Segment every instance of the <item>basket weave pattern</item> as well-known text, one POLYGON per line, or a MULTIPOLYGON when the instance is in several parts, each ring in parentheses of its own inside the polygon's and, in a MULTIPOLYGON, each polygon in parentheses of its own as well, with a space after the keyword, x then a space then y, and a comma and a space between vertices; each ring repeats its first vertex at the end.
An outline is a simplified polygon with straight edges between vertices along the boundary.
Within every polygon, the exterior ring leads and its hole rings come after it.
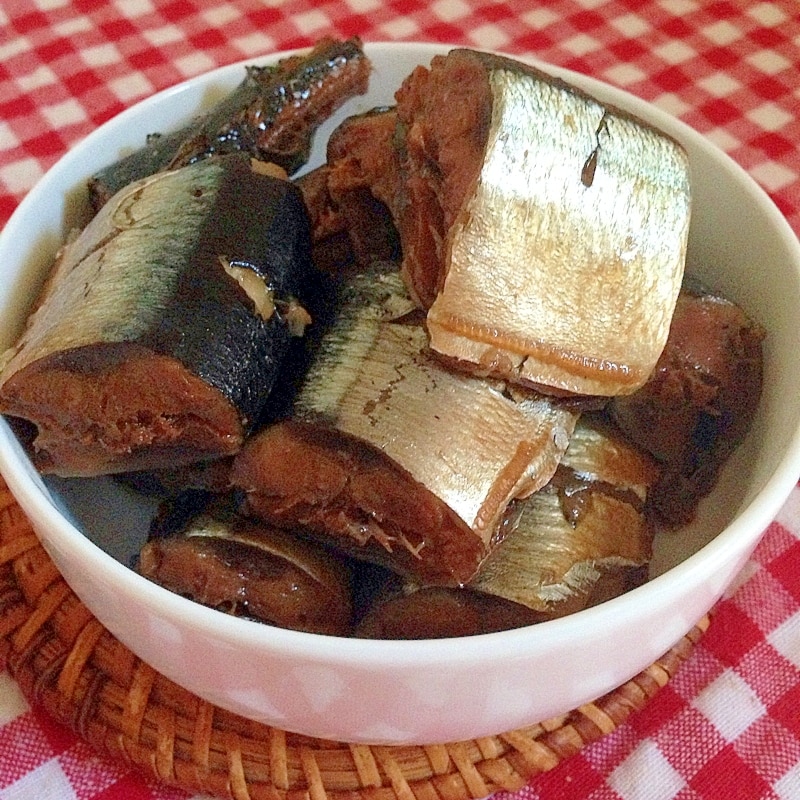
POLYGON ((498 790, 518 790, 532 777, 549 769, 611 731, 644 706, 665 685, 688 656, 709 623, 706 617, 663 657, 618 689, 565 715, 526 728, 474 740, 424 746, 371 746, 325 741, 287 732, 242 718, 203 701, 153 670, 104 629, 66 584, 40 544, 22 510, 0 478, 0 656, 30 702, 46 709, 55 719, 68 726, 100 752, 168 785, 237 800, 460 800, 485 797, 498 790))

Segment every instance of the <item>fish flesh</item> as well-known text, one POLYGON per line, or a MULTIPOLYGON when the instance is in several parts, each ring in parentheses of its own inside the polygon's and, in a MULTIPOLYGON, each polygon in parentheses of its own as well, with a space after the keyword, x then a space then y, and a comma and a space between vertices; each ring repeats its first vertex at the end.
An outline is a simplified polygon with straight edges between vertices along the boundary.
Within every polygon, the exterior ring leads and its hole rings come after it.
POLYGON ((566 447, 579 412, 568 404, 445 368, 428 350, 426 332, 397 270, 360 274, 342 286, 334 317, 314 347, 288 419, 254 433, 233 461, 231 483, 246 494, 246 510, 275 525, 302 525, 367 560, 372 559, 434 583, 459 584, 468 581, 502 534, 507 507, 513 499, 530 495, 549 481, 566 447))
POLYGON ((95 210, 126 184, 163 170, 174 169, 205 157, 243 151, 260 160, 274 162, 292 174, 307 162, 314 135, 319 125, 347 100, 367 91, 371 66, 359 39, 355 37, 342 41, 327 38, 319 41, 309 52, 283 59, 273 66, 247 66, 243 80, 234 91, 178 131, 161 134, 151 134, 143 147, 95 174, 90 181, 90 199, 95 210))
POLYGON ((446 638, 484 634, 535 624, 544 621, 548 617, 518 604, 467 589, 436 586, 419 586, 402 582, 395 577, 387 580, 387 584, 369 609, 354 627, 353 634, 356 638, 401 640, 446 638))
POLYGON ((243 153, 200 161, 186 167, 145 178, 121 190, 74 240, 63 246, 37 306, 16 344, 4 354, 0 376, 0 412, 32 421, 37 426, 34 459, 39 470, 70 477, 167 467, 234 454, 259 418, 293 335, 300 331, 303 314, 296 300, 310 271, 310 229, 301 193, 292 183, 262 174, 243 153))
POLYGON ((764 329, 734 302, 693 282, 688 282, 679 297, 666 346, 648 383, 634 394, 615 398, 609 406, 609 414, 628 438, 653 455, 662 468, 662 476, 651 495, 649 508, 664 526, 673 527, 690 522, 695 515, 698 503, 715 485, 722 467, 750 429, 762 393, 764 329))
POLYGON ((363 271, 376 261, 396 261, 402 257, 399 237, 390 209, 397 188, 399 161, 392 143, 395 137, 396 115, 392 107, 378 107, 364 113, 349 116, 332 132, 328 140, 325 164, 299 177, 296 181, 303 191, 310 214, 316 255, 315 260, 320 269, 335 273, 355 262, 363 271))
POLYGON ((327 145, 327 190, 331 203, 336 209, 351 241, 354 261, 364 270, 375 260, 399 260, 402 256, 402 248, 391 210, 396 201, 400 176, 398 155, 394 146, 398 117, 393 107, 379 107, 362 114, 349 116, 332 132, 327 145))
POLYGON ((140 574, 174 592, 220 611, 285 628, 329 635, 348 635, 351 626, 352 604, 349 568, 342 558, 287 531, 261 525, 237 515, 226 500, 201 503, 191 494, 186 497, 175 498, 155 522, 148 540, 140 552, 137 568, 140 574), (186 514, 183 504, 196 511, 183 519, 173 519, 186 514))
POLYGON ((656 129, 536 69, 504 57, 467 50, 456 50, 412 71, 396 94, 397 134, 395 144, 403 170, 402 188, 392 206, 403 249, 403 269, 411 292, 426 311, 431 348, 458 366, 555 393, 611 396, 633 392, 646 382, 665 344, 683 274, 691 206, 689 160, 681 144, 656 129))

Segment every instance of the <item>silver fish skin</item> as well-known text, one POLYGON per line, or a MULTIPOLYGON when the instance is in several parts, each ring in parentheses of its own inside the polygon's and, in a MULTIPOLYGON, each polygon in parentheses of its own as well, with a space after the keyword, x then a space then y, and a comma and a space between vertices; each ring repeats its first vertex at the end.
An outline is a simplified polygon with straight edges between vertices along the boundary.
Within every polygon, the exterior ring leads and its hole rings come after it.
POLYGON ((439 71, 449 61, 477 72, 486 84, 487 134, 479 162, 462 168, 445 150, 447 132, 438 133, 433 108, 447 108, 449 87, 433 81, 429 112, 412 119, 407 140, 414 144, 436 141, 410 168, 410 175, 428 180, 426 161, 440 153, 439 167, 445 174, 436 188, 444 213, 438 287, 427 318, 432 349, 475 369, 546 391, 605 396, 632 393, 646 381, 664 347, 683 274, 691 210, 690 170, 686 150, 675 140, 641 121, 535 69, 506 58, 458 49, 431 68, 439 71), (453 186, 468 185, 463 198, 449 196, 453 186), (457 181, 459 169, 476 173, 457 181))
POLYGON ((532 494, 549 481, 568 444, 578 413, 534 392, 511 393, 502 381, 490 381, 446 367, 429 352, 425 327, 402 316, 413 307, 399 273, 360 276, 337 316, 337 322, 324 338, 295 403, 295 418, 325 425, 376 448, 447 505, 468 528, 490 543, 511 500, 532 494))
POLYGON ((642 511, 648 492, 658 476, 658 470, 649 455, 625 442, 622 437, 581 418, 558 472, 567 471, 567 480, 552 482, 520 505, 516 527, 485 561, 480 571, 469 584, 470 589, 516 602, 538 612, 549 613, 579 610, 590 598, 594 589, 607 574, 646 567, 651 555, 653 529, 642 511), (565 496, 583 492, 581 503, 574 502, 572 513, 565 509, 565 496))

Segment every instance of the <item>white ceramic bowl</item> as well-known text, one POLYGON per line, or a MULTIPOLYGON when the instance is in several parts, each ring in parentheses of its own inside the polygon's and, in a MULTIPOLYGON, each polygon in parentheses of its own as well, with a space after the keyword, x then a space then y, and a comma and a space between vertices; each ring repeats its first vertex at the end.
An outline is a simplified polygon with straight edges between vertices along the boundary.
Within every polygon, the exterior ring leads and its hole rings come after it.
MULTIPOLYGON (((634 112, 682 140, 690 155, 695 194, 688 269, 737 301, 767 328, 764 396, 751 432, 724 472, 719 486, 703 505, 697 522, 689 529, 659 538, 651 582, 624 596, 566 618, 523 629, 469 638, 406 642, 349 640, 283 630, 226 616, 176 596, 138 576, 125 565, 145 535, 147 506, 109 480, 41 480, 6 424, 0 424, 0 470, 68 583, 99 620, 133 652, 171 679, 221 707, 281 728, 336 740, 372 743, 434 743, 505 732, 567 711, 622 684, 669 649, 712 606, 737 575, 800 475, 800 348, 797 343, 797 311, 800 307, 800 245, 771 201, 740 168, 691 129, 644 102, 592 79, 545 67, 609 102, 634 112)), ((160 93, 111 120, 68 153, 26 197, 0 236, 0 349, 8 345, 17 334, 60 241, 85 206, 85 178, 129 149, 140 146, 148 132, 173 128, 242 80, 243 64, 223 68, 160 93)), ((447 48, 432 45, 378 44, 366 47, 374 65, 369 95, 350 102, 320 133, 312 164, 319 163, 326 134, 343 116, 393 101, 393 92, 413 67, 447 48)))

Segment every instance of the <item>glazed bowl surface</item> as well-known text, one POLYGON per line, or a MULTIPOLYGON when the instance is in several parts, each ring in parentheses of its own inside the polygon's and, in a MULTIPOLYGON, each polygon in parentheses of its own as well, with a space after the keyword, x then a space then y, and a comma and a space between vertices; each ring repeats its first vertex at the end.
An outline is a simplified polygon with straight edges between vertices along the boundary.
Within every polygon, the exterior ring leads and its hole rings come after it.
MULTIPOLYGON (((365 641, 294 632, 227 616, 179 597, 137 575, 128 565, 144 539, 152 505, 111 479, 44 479, 35 471, 9 425, 0 421, 0 470, 66 581, 100 622, 135 654, 172 680, 222 708, 282 729, 333 740, 377 744, 430 744, 502 733, 564 713, 621 685, 664 653, 703 617, 733 582, 800 476, 800 359, 796 321, 800 300, 800 243, 773 203, 743 170, 699 134, 650 104, 591 78, 539 64, 541 68, 587 90, 602 101, 629 110, 680 140, 690 155, 693 201, 687 271, 739 303, 766 328, 764 392, 751 432, 730 461, 691 527, 658 536, 649 582, 623 596, 564 618, 507 632, 445 640, 415 641, 365 641)), ((219 69, 159 93, 109 121, 65 155, 26 197, 0 235, 0 352, 15 340, 66 232, 84 217, 87 177, 142 143, 149 132, 174 129, 238 84, 246 64, 269 63, 286 54, 276 54, 219 69)), ((374 67, 368 94, 351 101, 319 130, 310 168, 321 162, 328 133, 347 115, 392 103, 395 90, 411 70, 449 47, 428 44, 372 44, 365 47, 374 67)))

